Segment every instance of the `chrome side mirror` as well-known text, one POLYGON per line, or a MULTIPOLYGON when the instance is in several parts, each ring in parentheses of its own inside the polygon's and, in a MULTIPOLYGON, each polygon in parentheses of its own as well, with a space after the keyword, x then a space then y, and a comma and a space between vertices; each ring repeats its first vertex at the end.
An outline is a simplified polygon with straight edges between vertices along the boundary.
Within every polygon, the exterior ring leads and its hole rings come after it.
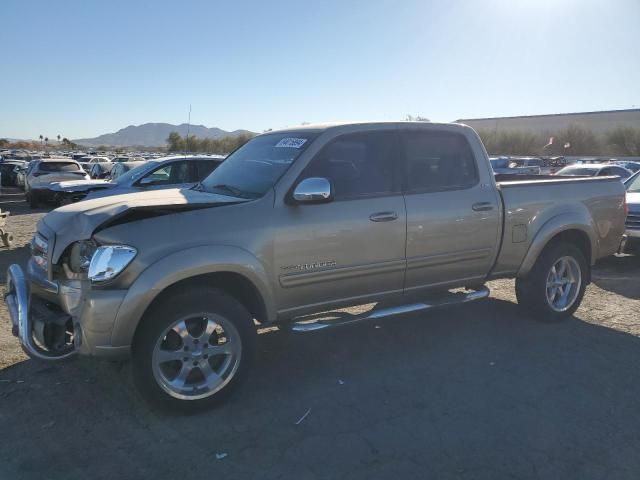
POLYGON ((303 180, 297 185, 293 193, 293 198, 296 202, 303 203, 320 203, 332 201, 332 194, 331 183, 327 178, 319 177, 311 177, 303 180))

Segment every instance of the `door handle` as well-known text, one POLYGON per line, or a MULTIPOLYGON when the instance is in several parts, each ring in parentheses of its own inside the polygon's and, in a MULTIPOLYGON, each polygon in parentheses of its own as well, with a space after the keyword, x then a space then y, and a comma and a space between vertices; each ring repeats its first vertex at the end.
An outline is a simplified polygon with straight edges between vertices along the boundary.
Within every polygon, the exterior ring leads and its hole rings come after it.
POLYGON ((383 211, 385 212, 380 212, 374 213, 369 216, 369 219, 374 222, 384 222, 396 220, 398 218, 398 214, 396 212, 392 211, 383 211))
POLYGON ((493 204, 490 202, 479 202, 472 205, 472 209, 479 212, 484 211, 489 211, 494 209, 493 204))

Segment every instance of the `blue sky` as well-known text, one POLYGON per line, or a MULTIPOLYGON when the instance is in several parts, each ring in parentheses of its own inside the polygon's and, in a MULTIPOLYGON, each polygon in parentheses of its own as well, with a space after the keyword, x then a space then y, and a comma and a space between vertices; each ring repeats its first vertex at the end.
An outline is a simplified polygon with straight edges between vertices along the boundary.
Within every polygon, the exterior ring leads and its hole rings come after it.
POLYGON ((192 103, 192 123, 229 129, 246 128, 255 131, 312 122, 352 120, 400 120, 407 114, 421 115, 439 122, 461 118, 583 111, 640 107, 640 0, 453 0, 219 1, 62 0, 58 1, 3 0, 0 10, 0 137, 33 138, 42 135, 76 138, 111 132, 128 125, 150 122, 184 123, 192 103))

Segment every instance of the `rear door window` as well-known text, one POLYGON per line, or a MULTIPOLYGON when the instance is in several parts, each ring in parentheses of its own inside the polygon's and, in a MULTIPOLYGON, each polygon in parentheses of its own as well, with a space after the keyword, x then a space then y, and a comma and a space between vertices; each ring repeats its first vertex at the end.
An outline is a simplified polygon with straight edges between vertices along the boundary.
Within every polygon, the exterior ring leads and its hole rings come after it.
POLYGON ((406 182, 407 193, 415 193, 462 189, 470 188, 478 183, 479 177, 476 162, 469 145, 463 135, 451 132, 422 130, 401 132, 402 148, 404 153, 406 182))

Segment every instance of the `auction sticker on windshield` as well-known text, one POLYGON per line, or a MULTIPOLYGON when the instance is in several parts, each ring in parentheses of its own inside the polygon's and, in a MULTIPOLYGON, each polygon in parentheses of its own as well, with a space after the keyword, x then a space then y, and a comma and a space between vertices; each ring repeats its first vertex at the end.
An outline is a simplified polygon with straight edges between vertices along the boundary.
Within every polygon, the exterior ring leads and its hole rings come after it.
POLYGON ((299 138, 283 138, 274 146, 277 148, 296 148, 296 149, 300 148, 306 143, 307 139, 299 138))

